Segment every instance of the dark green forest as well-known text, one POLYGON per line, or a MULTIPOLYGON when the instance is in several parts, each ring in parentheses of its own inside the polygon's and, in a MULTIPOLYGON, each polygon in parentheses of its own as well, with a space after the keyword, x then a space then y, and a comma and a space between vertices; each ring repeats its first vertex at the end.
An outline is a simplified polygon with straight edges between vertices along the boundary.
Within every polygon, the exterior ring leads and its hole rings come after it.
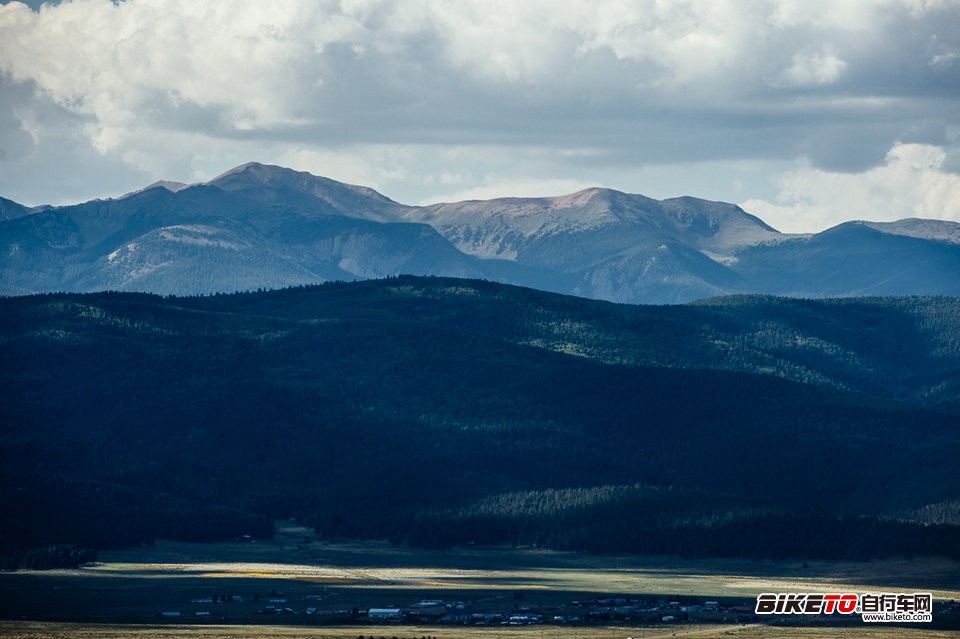
POLYGON ((22 565, 27 554, 78 561, 84 550, 147 543, 157 539, 207 540, 271 536, 273 519, 295 517, 329 538, 381 538, 416 546, 443 547, 466 543, 519 544, 595 552, 643 552, 714 556, 859 558, 923 554, 960 555, 960 463, 960 300, 953 298, 889 298, 810 301, 756 296, 723 298, 682 306, 614 305, 481 281, 402 277, 393 279, 219 296, 181 298, 122 293, 58 294, 0 299, 0 455, 0 539, 7 567, 22 565))

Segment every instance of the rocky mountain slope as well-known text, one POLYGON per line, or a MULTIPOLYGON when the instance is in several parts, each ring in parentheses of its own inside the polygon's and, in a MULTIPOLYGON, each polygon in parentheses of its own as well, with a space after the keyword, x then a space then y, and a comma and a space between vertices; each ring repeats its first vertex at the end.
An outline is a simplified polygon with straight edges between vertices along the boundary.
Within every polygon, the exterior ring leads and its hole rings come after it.
POLYGON ((373 190, 278 167, 248 163, 203 184, 159 183, 121 198, 33 210, 5 200, 0 203, 0 293, 8 295, 32 292, 118 290, 181 294, 241 291, 340 280, 368 279, 404 273, 482 278, 604 300, 637 303, 674 303, 733 293, 764 293, 806 297, 927 294, 960 295, 960 224, 916 219, 890 223, 850 222, 816 235, 785 235, 734 205, 686 197, 659 201, 599 187, 560 197, 495 199, 416 207, 399 204, 373 190))

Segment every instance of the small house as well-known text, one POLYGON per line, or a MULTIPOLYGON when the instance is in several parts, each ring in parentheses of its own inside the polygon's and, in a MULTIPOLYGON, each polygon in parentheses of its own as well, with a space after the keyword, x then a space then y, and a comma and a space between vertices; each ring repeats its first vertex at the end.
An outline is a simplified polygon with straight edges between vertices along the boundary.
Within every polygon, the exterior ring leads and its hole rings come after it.
POLYGON ((403 613, 400 608, 371 608, 368 612, 368 618, 372 620, 387 621, 398 621, 402 619, 403 613))

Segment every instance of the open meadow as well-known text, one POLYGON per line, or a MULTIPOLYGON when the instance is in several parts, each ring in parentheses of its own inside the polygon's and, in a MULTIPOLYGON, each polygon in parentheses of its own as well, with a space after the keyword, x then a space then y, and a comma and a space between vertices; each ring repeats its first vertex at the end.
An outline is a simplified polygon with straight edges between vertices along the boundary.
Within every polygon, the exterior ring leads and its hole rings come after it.
MULTIPOLYGON (((474 548, 428 552, 376 542, 331 544, 316 539, 310 530, 286 523, 272 541, 201 544, 160 541, 155 546, 102 552, 99 562, 73 570, 27 571, 0 574, 0 635, 6 638, 61 637, 287 637, 479 638, 576 637, 580 638, 676 636, 719 637, 927 637, 942 632, 926 624, 898 628, 847 623, 802 627, 756 626, 751 614, 757 593, 768 592, 931 592, 940 600, 960 599, 960 563, 934 557, 863 562, 765 561, 637 556, 595 556, 530 549, 474 548), (525 626, 469 626, 391 624, 383 626, 366 624, 366 609, 411 607, 425 600, 461 604, 465 610, 504 615, 538 613, 546 620, 563 619, 563 623, 525 626), (647 602, 719 603, 719 611, 693 613, 679 626, 655 614, 646 618, 588 617, 587 609, 605 598, 639 598, 647 602)), ((937 620, 936 628, 957 626, 954 613, 937 620)))

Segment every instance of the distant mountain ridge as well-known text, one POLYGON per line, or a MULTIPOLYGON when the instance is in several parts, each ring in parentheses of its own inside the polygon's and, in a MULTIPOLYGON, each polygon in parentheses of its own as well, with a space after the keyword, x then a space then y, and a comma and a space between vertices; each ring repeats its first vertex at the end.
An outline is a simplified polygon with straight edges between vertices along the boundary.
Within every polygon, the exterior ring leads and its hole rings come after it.
POLYGON ((8 220, 27 215, 31 213, 32 209, 19 204, 11 200, 0 197, 0 220, 8 220))
POLYGON ((817 234, 784 235, 735 205, 684 197, 661 201, 596 187, 560 197, 499 199, 416 206, 402 205, 368 187, 351 185, 280 167, 249 162, 200 185, 161 181, 123 197, 68 206, 33 209, 0 199, 0 294, 11 295, 39 292, 117 290, 175 294, 228 292, 405 274, 480 278, 610 301, 637 303, 678 303, 731 293, 758 293, 808 297, 871 295, 960 295, 960 223, 911 219, 890 223, 850 222, 817 234))

